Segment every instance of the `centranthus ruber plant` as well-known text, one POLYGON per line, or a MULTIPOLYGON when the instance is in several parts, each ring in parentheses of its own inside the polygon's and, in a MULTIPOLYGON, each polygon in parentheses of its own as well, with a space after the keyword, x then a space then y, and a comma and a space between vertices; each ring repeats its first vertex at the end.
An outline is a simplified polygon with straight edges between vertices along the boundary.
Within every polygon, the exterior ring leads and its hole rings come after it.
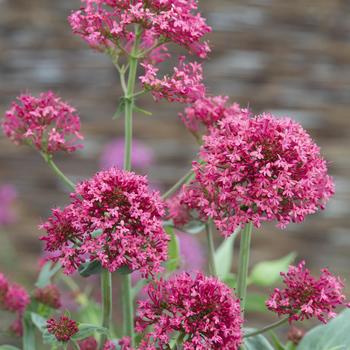
MULTIPOLYGON (((306 216, 324 208, 335 188, 319 148, 300 124, 288 118, 279 118, 267 113, 255 115, 252 110, 230 102, 228 96, 210 96, 204 83, 202 63, 211 50, 204 36, 212 30, 199 12, 197 0, 82 0, 80 9, 71 13, 68 20, 73 32, 82 38, 92 49, 108 55, 119 73, 122 93, 115 117, 124 114, 124 137, 108 145, 100 163, 103 170, 76 185, 53 162, 57 152, 71 153, 82 147, 79 116, 74 108, 50 91, 36 96, 26 93, 19 96, 5 114, 2 123, 4 134, 17 145, 27 145, 37 151, 71 193, 64 208, 53 208, 50 217, 40 224, 45 253, 35 288, 27 290, 0 274, 0 308, 11 320, 4 330, 21 337, 23 350, 49 349, 112 350, 244 350, 330 350, 350 348, 350 313, 345 310, 336 318, 337 307, 349 307, 343 291, 344 281, 325 268, 314 277, 303 261, 293 267, 294 252, 278 260, 260 262, 250 269, 250 248, 253 226, 257 229, 265 222, 275 222, 282 230, 290 223, 302 223, 306 216), (199 151, 190 171, 162 195, 150 187, 147 176, 135 174, 131 165, 144 173, 155 159, 152 150, 133 139, 133 120, 135 112, 150 114, 137 105, 137 97, 149 93, 154 99, 185 104, 179 119, 198 142, 199 151), (255 322, 250 313, 272 311, 279 319, 259 329, 246 327, 255 322), (170 44, 177 44, 184 52, 169 73, 160 73, 160 64, 170 58, 170 44), (295 323, 310 319, 326 322, 331 321, 306 333, 295 323), (272 330, 289 323, 293 324, 285 344, 272 330), (240 236, 240 251, 237 271, 232 273, 234 240, 240 236), (269 297, 249 291, 249 286, 271 288, 269 297), (206 233, 207 252, 203 254, 196 234, 206 233), (85 290, 75 280, 77 274, 86 278, 85 290), (101 281, 99 292, 94 289, 98 277, 101 281), (120 299, 121 315, 113 299, 120 299), (217 248, 214 237, 224 240, 217 248), (73 293, 67 302, 67 287, 73 293), (70 311, 66 305, 74 305, 70 311), (206 256, 208 263, 203 267, 206 256)), ((0 350, 18 349, 11 345, 0 345, 0 350)))

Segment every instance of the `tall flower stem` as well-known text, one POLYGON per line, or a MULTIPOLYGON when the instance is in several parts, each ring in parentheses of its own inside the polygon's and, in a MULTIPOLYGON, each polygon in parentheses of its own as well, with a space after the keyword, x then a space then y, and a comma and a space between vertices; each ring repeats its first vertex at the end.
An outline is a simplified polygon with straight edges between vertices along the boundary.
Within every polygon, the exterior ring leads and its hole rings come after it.
POLYGON ((209 269, 209 273, 214 276, 217 276, 217 272, 215 260, 215 250, 213 236, 213 221, 209 220, 206 225, 206 232, 208 247, 208 251, 209 269))
POLYGON ((177 191, 180 187, 182 185, 190 181, 194 175, 194 173, 192 169, 188 172, 173 185, 167 192, 162 195, 162 199, 164 200, 168 198, 177 191))
POLYGON ((264 333, 281 326, 282 325, 288 322, 289 318, 289 316, 284 318, 283 318, 278 321, 260 329, 244 335, 244 338, 246 338, 258 335, 264 333))
MULTIPOLYGON (((135 33, 135 40, 129 59, 129 67, 127 87, 126 94, 124 95, 125 103, 125 136, 124 159, 124 169, 129 171, 131 168, 132 142, 133 130, 133 113, 135 96, 134 95, 137 74, 138 60, 138 49, 140 42, 142 32, 140 27, 136 24, 135 33)), ((125 335, 130 337, 132 348, 134 345, 134 308, 132 296, 131 275, 123 275, 122 280, 123 317, 125 333, 125 335)))
POLYGON ((48 165, 54 172, 65 184, 69 189, 74 191, 75 189, 75 184, 60 170, 53 160, 51 155, 49 155, 43 152, 41 152, 41 154, 43 158, 48 165))
MULTIPOLYGON (((111 274, 108 270, 104 269, 103 270, 101 274, 101 282, 102 304, 102 327, 106 328, 106 329, 110 330, 112 318, 112 276, 111 274)), ((103 347, 106 340, 106 336, 104 334, 101 338, 101 348, 103 347)))
POLYGON ((252 227, 252 223, 247 223, 241 233, 240 249, 238 273, 237 288, 237 295, 241 302, 242 317, 244 317, 244 312, 246 297, 247 283, 248 271, 250 254, 250 250, 252 227))

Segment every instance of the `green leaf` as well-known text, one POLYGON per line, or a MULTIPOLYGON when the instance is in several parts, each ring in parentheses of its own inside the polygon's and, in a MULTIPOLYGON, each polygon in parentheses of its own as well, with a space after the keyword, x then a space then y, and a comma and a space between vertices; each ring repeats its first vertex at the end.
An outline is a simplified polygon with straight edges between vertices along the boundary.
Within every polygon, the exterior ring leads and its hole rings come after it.
POLYGON ((49 262, 45 263, 41 270, 36 283, 35 286, 39 288, 43 288, 50 284, 51 284, 51 280, 54 275, 60 270, 61 266, 58 262, 54 265, 50 260, 49 262))
POLYGON ((176 270, 179 267, 180 263, 180 252, 178 239, 175 234, 174 231, 173 227, 169 226, 165 226, 165 230, 170 237, 170 240, 168 244, 168 259, 166 265, 166 267, 167 271, 172 272, 176 270))
POLYGON ((235 289, 236 287, 237 281, 237 277, 236 275, 232 273, 229 273, 221 280, 232 289, 235 289))
POLYGON ((272 331, 268 332, 270 333, 272 342, 276 350, 287 350, 287 348, 281 343, 276 334, 272 331))
POLYGON ((93 260, 85 263, 79 266, 78 270, 79 274, 83 277, 88 277, 95 274, 100 274, 102 271, 102 267, 101 263, 97 260, 93 260))
POLYGON ((150 112, 135 105, 133 107, 134 111, 139 112, 148 116, 152 116, 152 112, 150 112))
POLYGON ((334 319, 327 324, 318 326, 309 331, 304 337, 298 346, 296 350, 348 350, 350 347, 350 309, 345 310, 334 319))
POLYGON ((268 311, 265 304, 266 298, 266 296, 261 294, 255 293, 248 293, 246 297, 246 303, 245 310, 248 312, 261 312, 263 313, 268 311))
POLYGON ((222 242, 215 252, 214 258, 217 271, 219 277, 224 280, 229 274, 231 270, 233 259, 233 253, 234 255, 233 248, 235 239, 239 231, 239 229, 237 229, 234 233, 222 242))
POLYGON ((10 345, 0 345, 0 350, 20 350, 20 349, 14 346, 10 345))
POLYGON ((25 312, 23 320, 23 350, 36 350, 35 331, 35 326, 32 321, 31 318, 31 313, 27 312, 25 312))
POLYGON ((95 333, 104 334, 108 335, 108 331, 106 328, 98 326, 91 324, 90 324, 83 323, 79 324, 79 332, 74 335, 71 339, 75 341, 81 340, 86 338, 95 334, 95 333))
POLYGON ((113 118, 111 119, 117 119, 124 113, 125 109, 125 100, 123 97, 121 98, 116 111, 114 114, 113 118))
MULTIPOLYGON (((58 344, 58 342, 53 334, 50 334, 47 329, 47 320, 38 314, 37 314, 33 312, 31 314, 31 320, 32 322, 41 333, 44 344, 58 344)), ((34 350, 36 349, 35 347, 34 350)))
POLYGON ((250 284, 251 283, 264 287, 274 285, 278 280, 279 282, 281 272, 287 272, 289 265, 295 260, 296 254, 293 252, 282 258, 277 260, 265 261, 259 263, 254 266, 248 279, 250 284))
MULTIPOLYGON (((246 338, 244 340, 244 350, 274 350, 274 349, 269 342, 263 335, 260 334, 255 336, 246 338)), ((255 331, 255 329, 245 329, 245 333, 249 333, 255 331)))

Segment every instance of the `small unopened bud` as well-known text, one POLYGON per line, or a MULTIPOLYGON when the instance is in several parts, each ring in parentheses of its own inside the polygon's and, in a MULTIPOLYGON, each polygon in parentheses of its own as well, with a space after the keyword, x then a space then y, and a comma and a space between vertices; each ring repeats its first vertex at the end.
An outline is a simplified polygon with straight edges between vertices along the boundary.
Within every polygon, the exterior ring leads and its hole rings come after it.
POLYGON ((293 344, 298 345, 304 336, 305 335, 305 331, 302 329, 298 328, 294 326, 292 326, 289 331, 288 334, 288 340, 290 340, 293 344))

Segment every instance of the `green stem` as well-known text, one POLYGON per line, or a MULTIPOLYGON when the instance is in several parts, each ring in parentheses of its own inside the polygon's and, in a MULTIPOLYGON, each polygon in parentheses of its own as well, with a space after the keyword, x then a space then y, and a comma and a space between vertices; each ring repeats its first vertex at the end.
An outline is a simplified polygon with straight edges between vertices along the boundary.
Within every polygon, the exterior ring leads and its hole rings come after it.
POLYGON ((164 200, 168 198, 177 191, 179 187, 186 183, 191 179, 194 174, 192 169, 187 173, 172 186, 167 192, 162 195, 162 199, 164 200))
POLYGON ((124 334, 130 337, 131 339, 132 347, 134 347, 134 321, 133 316, 134 312, 134 308, 132 296, 131 278, 131 274, 123 274, 122 277, 122 296, 124 316, 124 334))
POLYGON ((75 184, 67 177, 64 174, 58 167, 54 162, 51 155, 46 154, 42 152, 41 154, 43 158, 45 161, 58 177, 66 184, 69 189, 74 191, 75 189, 75 184))
POLYGON ((206 225, 206 231, 208 247, 209 273, 214 276, 217 276, 217 272, 215 260, 215 249, 213 237, 213 223, 210 219, 206 225))
POLYGON ((289 318, 289 316, 287 317, 282 319, 278 321, 260 329, 250 333, 244 335, 244 338, 246 338, 254 336, 267 332, 280 326, 288 322, 289 318))
POLYGON ((238 269, 237 290, 237 295, 241 302, 241 307, 242 317, 244 317, 244 311, 246 298, 247 282, 249 264, 250 250, 251 237, 252 229, 252 223, 247 223, 242 231, 241 236, 240 246, 239 265, 238 269))
POLYGON ((131 170, 132 139, 133 127, 132 118, 133 120, 134 97, 134 93, 137 73, 138 61, 137 54, 141 36, 142 31, 139 26, 136 26, 135 35, 135 40, 133 48, 129 58, 130 64, 128 78, 127 90, 124 96, 125 100, 125 139, 124 162, 124 170, 131 170))
MULTIPOLYGON (((131 168, 132 142, 133 128, 134 93, 137 75, 138 59, 138 49, 140 42, 142 31, 140 26, 136 25, 135 32, 135 40, 129 59, 129 68, 127 88, 126 94, 124 95, 125 101, 125 136, 124 159, 124 169, 130 172, 131 168)), ((122 280, 123 315, 125 331, 124 334, 130 337, 132 348, 134 345, 134 308, 132 296, 131 275, 123 275, 122 280)))
MULTIPOLYGON (((103 270, 101 274, 101 282, 102 304, 102 327, 106 328, 106 329, 110 330, 112 318, 112 275, 108 270, 104 269, 103 270)), ((106 335, 102 335, 101 340, 101 348, 103 347, 106 340, 106 335)))
POLYGON ((73 348, 76 350, 80 350, 80 347, 77 342, 73 341, 72 344, 73 344, 73 348))

